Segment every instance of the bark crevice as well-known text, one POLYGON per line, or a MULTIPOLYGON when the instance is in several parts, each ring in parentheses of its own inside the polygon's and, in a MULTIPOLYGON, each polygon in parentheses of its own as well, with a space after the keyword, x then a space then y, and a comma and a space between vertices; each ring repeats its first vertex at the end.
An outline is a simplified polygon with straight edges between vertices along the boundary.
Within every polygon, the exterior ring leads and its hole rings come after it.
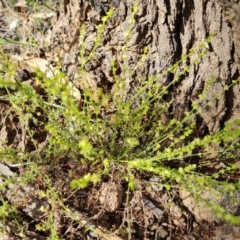
MULTIPOLYGON (((89 53, 93 46, 96 35, 96 27, 100 22, 101 18, 111 6, 115 9, 114 17, 107 23, 103 36, 103 42, 97 49, 97 54, 88 63, 85 68, 87 77, 91 82, 93 89, 105 85, 114 85, 115 81, 112 74, 111 63, 113 58, 117 64, 117 70, 119 74, 119 78, 125 81, 126 89, 125 95, 133 94, 137 84, 152 75, 159 75, 169 66, 179 60, 182 54, 188 53, 191 48, 196 48, 200 42, 204 41, 209 34, 215 33, 216 35, 206 47, 209 51, 208 55, 193 67, 188 74, 182 77, 180 82, 172 87, 170 95, 174 97, 173 113, 179 111, 179 106, 182 112, 189 110, 191 104, 203 90, 203 87, 212 76, 218 77, 218 81, 213 84, 212 91, 207 94, 205 101, 209 101, 216 94, 222 91, 225 84, 229 83, 238 76, 239 69, 240 43, 240 32, 237 26, 240 22, 239 11, 240 3, 223 0, 204 0, 161 1, 151 0, 147 1, 139 0, 139 9, 135 19, 136 21, 127 43, 128 51, 128 57, 125 63, 130 69, 135 69, 131 76, 124 76, 124 64, 122 47, 125 43, 124 35, 130 26, 129 21, 131 16, 133 1, 128 0, 109 2, 111 1, 82 1, 70 0, 66 12, 61 10, 59 19, 53 23, 54 27, 52 35, 52 51, 54 56, 59 56, 62 61, 63 68, 71 79, 75 78, 76 84, 82 81, 80 77, 76 77, 78 69, 81 63, 81 58, 79 54, 79 43, 80 37, 79 30, 82 26, 86 26, 85 50, 89 53), (146 61, 141 68, 136 68, 137 63, 141 58, 144 46, 148 46, 149 50, 146 61), (104 10, 99 10, 99 5, 104 10)), ((202 112, 201 116, 208 128, 210 133, 217 131, 225 120, 232 120, 239 116, 238 112, 230 114, 238 104, 237 85, 232 90, 233 94, 227 93, 217 100, 213 101, 212 107, 202 112), (233 105, 232 110, 228 109, 231 104, 227 103, 226 98, 232 98, 233 105)), ((160 78, 159 83, 166 84, 172 80, 173 75, 169 74, 160 78)), ((60 3, 60 9, 63 9, 63 3, 60 3)), ((194 58, 189 58, 190 63, 194 58)))

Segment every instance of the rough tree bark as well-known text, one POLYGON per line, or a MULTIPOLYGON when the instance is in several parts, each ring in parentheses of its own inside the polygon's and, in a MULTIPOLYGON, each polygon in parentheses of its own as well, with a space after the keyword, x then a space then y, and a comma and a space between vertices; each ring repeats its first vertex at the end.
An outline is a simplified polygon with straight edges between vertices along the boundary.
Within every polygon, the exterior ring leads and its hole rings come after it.
MULTIPOLYGON (((208 35, 212 33, 216 34, 209 45, 209 53, 176 85, 170 91, 169 98, 174 98, 173 111, 174 116, 189 109, 191 103, 203 89, 204 85, 214 74, 217 78, 206 98, 206 102, 215 94, 223 90, 224 85, 239 77, 240 61, 240 32, 238 28, 240 21, 240 3, 235 0, 151 0, 139 0, 139 9, 135 17, 136 21, 127 43, 128 51, 128 66, 134 69, 141 57, 144 46, 149 46, 149 52, 145 63, 141 68, 136 70, 133 76, 124 76, 122 69, 123 59, 122 48, 125 44, 124 35, 129 26, 134 0, 65 0, 60 2, 60 8, 59 13, 53 23, 52 42, 51 47, 55 57, 60 57, 63 68, 71 79, 75 78, 81 59, 79 53, 80 33, 82 26, 86 26, 85 47, 89 53, 91 51, 101 17, 105 15, 106 11, 112 6, 115 10, 114 16, 107 25, 102 37, 103 41, 102 45, 97 48, 97 53, 91 61, 86 64, 86 79, 91 82, 93 89, 103 85, 110 87, 114 86, 114 81, 111 70, 111 60, 114 59, 118 64, 118 71, 126 84, 126 93, 130 94, 136 85, 143 77, 161 73, 166 67, 176 62, 182 54, 187 53, 192 47, 196 47, 199 43, 205 40, 208 35)), ((210 133, 217 131, 225 121, 232 120, 238 117, 240 108, 239 83, 219 99, 214 101, 212 106, 202 112, 201 116, 206 129, 210 133)), ((171 81, 172 76, 168 75, 159 79, 162 84, 171 81)))

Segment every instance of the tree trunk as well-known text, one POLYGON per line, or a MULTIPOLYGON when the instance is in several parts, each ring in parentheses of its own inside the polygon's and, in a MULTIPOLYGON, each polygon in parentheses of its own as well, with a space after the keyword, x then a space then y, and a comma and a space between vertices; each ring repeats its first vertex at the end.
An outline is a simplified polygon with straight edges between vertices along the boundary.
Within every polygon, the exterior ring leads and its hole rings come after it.
MULTIPOLYGON (((139 0, 137 13, 135 17, 136 22, 126 43, 124 35, 129 28, 134 0, 129 0, 90 0, 65 0, 60 3, 59 13, 53 23, 52 40, 51 47, 55 57, 60 58, 63 69, 71 79, 83 81, 77 73, 81 62, 80 47, 82 39, 86 53, 90 53, 94 46, 98 26, 101 22, 101 18, 106 14, 110 7, 114 8, 114 15, 106 25, 102 38, 102 43, 96 50, 94 57, 85 65, 86 79, 93 89, 99 87, 111 89, 114 85, 114 80, 111 64, 112 59, 117 63, 117 71, 126 84, 126 94, 131 94, 138 83, 152 75, 157 75, 180 59, 181 55, 188 53, 191 48, 195 48, 211 34, 216 34, 207 48, 209 52, 203 59, 190 69, 189 73, 185 74, 181 81, 174 85, 169 92, 168 100, 174 98, 174 103, 171 111, 174 116, 190 109, 192 103, 203 90, 206 83, 213 75, 217 77, 205 99, 208 101, 216 94, 223 91, 225 85, 239 77, 240 61, 240 32, 238 28, 240 21, 240 5, 239 1, 215 0, 139 0), (126 76, 124 71, 123 48, 127 44, 127 65, 135 73, 126 76), (149 48, 146 60, 140 68, 136 68, 137 64, 141 59, 145 45, 149 48), (86 26, 86 33, 83 40, 80 32, 86 26)), ((212 133, 220 129, 224 122, 235 119, 240 116, 240 86, 237 84, 218 99, 214 100, 212 106, 202 111, 201 119, 206 131, 212 133)), ((159 78, 160 82, 164 84, 169 83, 173 78, 173 74, 168 74, 159 78)))

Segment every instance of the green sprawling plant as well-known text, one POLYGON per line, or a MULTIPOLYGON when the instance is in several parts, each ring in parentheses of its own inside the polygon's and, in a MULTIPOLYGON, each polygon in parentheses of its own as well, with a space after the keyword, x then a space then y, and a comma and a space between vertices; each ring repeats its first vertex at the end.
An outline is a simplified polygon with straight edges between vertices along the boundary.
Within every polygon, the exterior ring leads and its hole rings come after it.
MULTIPOLYGON (((10 80, 0 74, 0 83, 7 93, 5 100, 11 102, 11 108, 18 113, 20 121, 25 127, 28 135, 32 137, 33 146, 38 149, 37 143, 34 139, 34 130, 28 127, 30 122, 48 132, 48 143, 45 149, 35 155, 36 164, 44 164, 44 160, 52 156, 59 156, 67 154, 79 159, 79 164, 89 163, 96 166, 94 172, 88 173, 79 179, 72 179, 71 188, 84 188, 91 184, 99 183, 103 176, 113 177, 113 172, 120 171, 117 175, 122 181, 128 182, 129 189, 134 190, 136 185, 134 174, 138 171, 160 176, 163 181, 163 185, 168 189, 174 188, 187 190, 199 198, 205 189, 217 189, 221 192, 231 192, 239 189, 239 184, 218 181, 219 175, 237 168, 233 164, 209 176, 200 171, 202 166, 195 164, 188 163, 190 158, 205 159, 212 153, 208 151, 210 145, 222 146, 216 155, 220 159, 231 159, 236 156, 240 138, 240 120, 225 125, 223 129, 211 135, 203 136, 197 136, 195 132, 196 124, 196 117, 203 109, 208 107, 239 80, 233 81, 209 101, 205 104, 204 100, 207 93, 218 77, 214 76, 206 82, 203 92, 193 104, 191 110, 184 115, 182 119, 176 119, 167 115, 168 110, 172 103, 164 101, 164 97, 168 92, 171 86, 180 81, 192 67, 209 53, 205 46, 215 36, 211 35, 206 40, 191 50, 188 54, 182 55, 180 60, 165 70, 161 75, 155 76, 143 77, 136 86, 135 93, 131 96, 125 95, 125 79, 132 75, 143 65, 148 53, 148 48, 143 49, 143 54, 135 69, 130 69, 127 63, 128 48, 126 43, 123 49, 123 58, 125 62, 122 71, 126 76, 120 79, 115 68, 116 63, 112 60, 112 70, 115 81, 115 86, 111 92, 104 92, 101 88, 94 91, 82 83, 81 100, 73 97, 69 86, 63 79, 67 77, 60 71, 50 78, 36 69, 36 83, 45 91, 44 96, 37 94, 32 86, 25 84, 20 84, 10 80), (171 82, 165 85, 159 82, 160 78, 170 73, 174 76, 171 82), (181 166, 177 163, 185 161, 185 165, 181 166)), ((114 13, 111 8, 98 26, 97 36, 91 52, 87 53, 84 48, 84 37, 87 30, 82 26, 80 33, 80 53, 81 63, 78 76, 84 83, 85 73, 85 66, 94 56, 96 50, 102 42, 101 37, 108 21, 114 13)), ((2 53, 0 61, 1 71, 11 76, 15 75, 16 69, 7 56, 2 53)), ((221 217, 235 223, 240 223, 239 217, 227 215, 224 210, 215 204, 209 203, 221 217)), ((125 33, 126 42, 131 34, 131 30, 135 23, 134 17, 138 10, 137 3, 134 3, 129 29, 125 33)), ((12 157, 14 153, 9 154, 11 150, 6 146, 1 155, 12 157)), ((28 152, 18 156, 18 161, 27 161, 28 152)))

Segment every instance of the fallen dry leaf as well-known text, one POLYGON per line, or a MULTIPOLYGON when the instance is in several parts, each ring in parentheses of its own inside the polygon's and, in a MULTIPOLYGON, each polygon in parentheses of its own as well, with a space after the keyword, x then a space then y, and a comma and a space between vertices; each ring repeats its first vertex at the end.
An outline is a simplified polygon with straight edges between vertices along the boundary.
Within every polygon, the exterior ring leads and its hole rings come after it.
POLYGON ((24 59, 24 61, 27 65, 28 66, 30 67, 32 71, 36 71, 34 70, 38 69, 45 74, 46 74, 47 77, 52 77, 54 73, 54 70, 50 63, 46 60, 41 58, 34 57, 32 58, 24 59))

